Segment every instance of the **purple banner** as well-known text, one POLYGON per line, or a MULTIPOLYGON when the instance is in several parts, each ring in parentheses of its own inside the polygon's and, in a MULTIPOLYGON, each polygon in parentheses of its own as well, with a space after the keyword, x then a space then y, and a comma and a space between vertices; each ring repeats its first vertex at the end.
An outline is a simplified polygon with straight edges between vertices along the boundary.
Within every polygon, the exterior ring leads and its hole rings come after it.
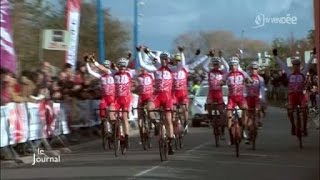
POLYGON ((10 17, 10 5, 8 1, 9 0, 1 0, 0 9, 0 23, 1 21, 0 30, 0 34, 1 40, 0 38, 1 49, 1 53, 0 51, 1 57, 0 61, 1 66, 0 67, 9 70, 14 73, 16 73, 16 55, 14 49, 14 45, 13 41, 11 24, 10 17))

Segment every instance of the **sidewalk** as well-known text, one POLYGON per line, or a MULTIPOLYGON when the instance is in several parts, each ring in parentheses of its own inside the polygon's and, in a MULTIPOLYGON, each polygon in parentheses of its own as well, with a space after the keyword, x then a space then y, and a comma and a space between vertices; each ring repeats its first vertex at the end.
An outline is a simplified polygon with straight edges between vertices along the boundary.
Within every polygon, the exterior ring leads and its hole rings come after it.
MULTIPOLYGON (((51 156, 58 156, 62 154, 67 154, 78 148, 86 146, 90 146, 90 144, 92 144, 101 139, 101 136, 93 129, 91 133, 94 133, 88 136, 88 132, 80 132, 76 134, 74 133, 69 135, 68 139, 69 143, 69 146, 65 147, 56 148, 52 147, 52 150, 47 150, 45 151, 46 155, 51 156)), ((1 169, 6 168, 12 168, 19 167, 27 165, 31 165, 33 162, 34 154, 26 156, 19 155, 20 157, 19 159, 15 160, 1 160, 0 163, 1 169)), ((131 127, 129 137, 136 136, 140 133, 139 132, 138 128, 136 125, 132 125, 131 124, 130 129, 131 127)))

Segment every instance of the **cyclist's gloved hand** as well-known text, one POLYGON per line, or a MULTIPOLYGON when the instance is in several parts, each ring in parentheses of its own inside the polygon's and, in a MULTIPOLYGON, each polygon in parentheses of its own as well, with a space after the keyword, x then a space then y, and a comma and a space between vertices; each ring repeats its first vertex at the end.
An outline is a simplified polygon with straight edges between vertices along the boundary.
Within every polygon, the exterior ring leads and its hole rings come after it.
POLYGON ((274 56, 277 56, 278 54, 278 52, 276 48, 274 50, 273 48, 273 52, 272 50, 274 56))
POLYGON ((128 50, 127 59, 131 59, 132 53, 129 51, 128 50))
POLYGON ((184 48, 180 46, 178 46, 178 50, 181 52, 185 51, 184 50, 184 48))
POLYGON ((199 55, 201 53, 200 49, 197 49, 195 55, 199 55))
POLYGON ((136 49, 139 53, 142 49, 142 46, 137 46, 136 49))
POLYGON ((83 57, 83 59, 85 62, 89 62, 89 57, 88 53, 85 53, 83 57))
POLYGON ((214 57, 215 51, 214 49, 211 49, 208 54, 209 55, 207 56, 214 57))
POLYGON ((95 63, 96 62, 95 57, 95 56, 96 55, 92 54, 88 56, 90 62, 95 63))
POLYGON ((147 55, 150 51, 150 49, 146 47, 145 46, 144 51, 147 55))

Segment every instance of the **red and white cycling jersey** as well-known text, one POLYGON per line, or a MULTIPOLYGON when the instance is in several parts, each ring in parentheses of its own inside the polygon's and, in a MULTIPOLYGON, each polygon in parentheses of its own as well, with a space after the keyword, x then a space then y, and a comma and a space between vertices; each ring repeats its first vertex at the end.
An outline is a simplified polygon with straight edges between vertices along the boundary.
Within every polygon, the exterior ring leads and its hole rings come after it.
POLYGON ((248 83, 246 84, 247 96, 250 97, 258 97, 260 96, 261 88, 263 84, 263 82, 261 82, 261 77, 258 76, 260 75, 251 75, 251 79, 253 80, 253 83, 248 83))
POLYGON ((303 74, 299 72, 300 73, 291 73, 288 77, 288 93, 302 93, 304 89, 305 85, 305 78, 304 74, 303 74))
POLYGON ((138 83, 139 95, 148 95, 153 94, 153 90, 154 80, 153 76, 149 73, 144 73, 146 74, 140 74, 137 78, 138 83))
POLYGON ((172 74, 170 69, 167 67, 161 66, 163 67, 159 68, 154 74, 155 76, 155 91, 158 92, 167 92, 171 93, 173 80, 172 74))
POLYGON ((172 74, 173 76, 173 90, 187 90, 187 81, 188 73, 186 69, 184 68, 182 68, 178 70, 173 72, 172 74))
POLYGON ((237 71, 231 71, 233 72, 229 72, 226 78, 226 80, 228 87, 229 92, 229 96, 243 96, 244 94, 245 81, 246 77, 243 72, 237 71))
POLYGON ((115 88, 115 96, 131 96, 131 74, 129 72, 125 71, 126 72, 117 72, 114 74, 115 88))
POLYGON ((222 86, 221 86, 223 82, 223 80, 224 72, 220 70, 211 70, 208 74, 208 80, 209 86, 209 90, 212 91, 222 90, 222 86))
POLYGON ((102 75, 100 79, 101 81, 102 88, 102 92, 103 96, 114 96, 115 94, 115 85, 113 76, 110 74, 106 74, 102 75))

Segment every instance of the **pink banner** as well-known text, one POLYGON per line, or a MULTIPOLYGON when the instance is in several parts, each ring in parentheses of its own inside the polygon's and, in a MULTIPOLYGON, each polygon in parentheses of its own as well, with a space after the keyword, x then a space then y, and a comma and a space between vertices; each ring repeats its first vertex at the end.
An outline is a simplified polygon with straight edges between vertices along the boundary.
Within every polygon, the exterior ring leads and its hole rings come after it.
POLYGON ((67 26, 67 31, 71 32, 70 33, 70 42, 68 51, 66 52, 65 61, 65 62, 70 64, 75 68, 77 60, 78 42, 79 31, 80 21, 80 0, 68 0, 67 3, 66 13, 67 21, 66 28, 67 26))
POLYGON ((1 49, 1 53, 0 51, 1 56, 0 60, 1 68, 4 68, 11 71, 12 72, 16 73, 16 55, 14 49, 14 45, 13 41, 11 24, 10 17, 10 5, 8 0, 1 0, 0 8, 0 21, 1 23, 0 28, 0 32, 1 40, 0 38, 1 49))

